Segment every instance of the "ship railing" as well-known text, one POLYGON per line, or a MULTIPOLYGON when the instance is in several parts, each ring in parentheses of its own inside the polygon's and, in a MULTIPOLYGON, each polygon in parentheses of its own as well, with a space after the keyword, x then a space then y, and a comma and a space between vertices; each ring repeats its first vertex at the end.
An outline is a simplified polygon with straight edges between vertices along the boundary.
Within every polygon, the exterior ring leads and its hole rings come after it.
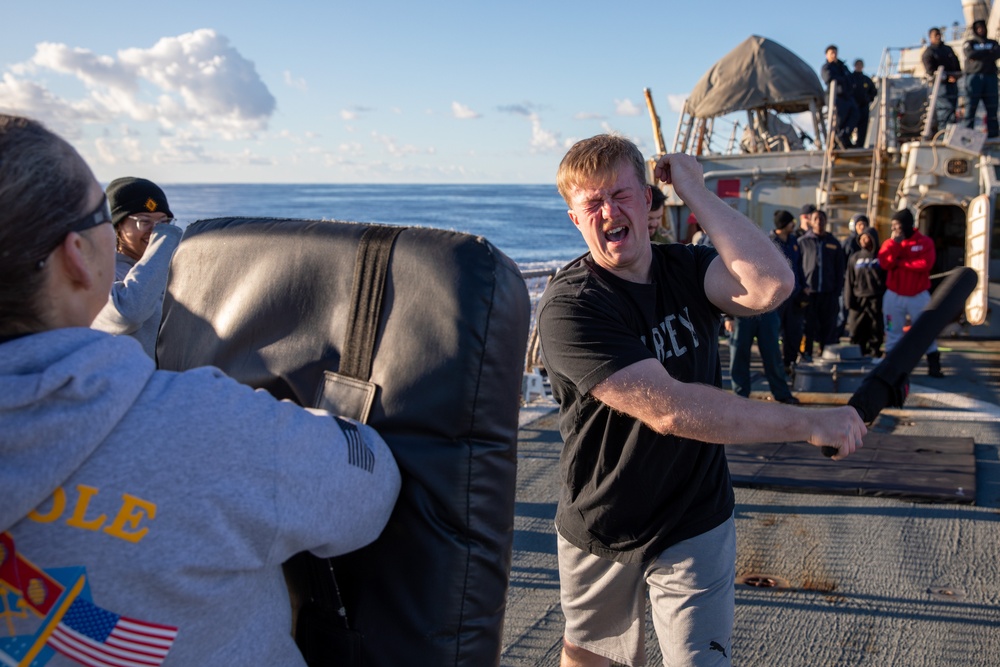
POLYGON ((922 136, 923 140, 931 140, 933 135, 939 94, 945 70, 943 66, 939 66, 934 77, 930 95, 925 113, 925 121, 922 136))
POLYGON ((537 398, 544 397, 544 379, 542 374, 544 370, 537 324, 537 311, 541 296, 549 282, 556 272, 553 268, 521 270, 528 291, 531 307, 529 323, 529 334, 524 363, 524 370, 521 393, 522 403, 526 404, 537 398))

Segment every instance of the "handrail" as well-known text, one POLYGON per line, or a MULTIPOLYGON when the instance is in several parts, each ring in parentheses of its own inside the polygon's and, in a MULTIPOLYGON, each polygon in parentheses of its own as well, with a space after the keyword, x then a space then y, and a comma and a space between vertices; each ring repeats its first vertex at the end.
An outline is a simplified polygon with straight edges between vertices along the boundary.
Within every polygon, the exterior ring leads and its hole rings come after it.
POLYGON ((930 97, 928 101, 927 110, 922 139, 929 140, 934 136, 933 127, 936 116, 937 101, 942 80, 944 73, 944 66, 942 65, 936 70, 930 97))
POLYGON ((835 98, 836 94, 836 80, 831 80, 829 86, 829 95, 827 105, 827 141, 821 173, 820 182, 820 189, 825 201, 815 203, 826 207, 829 201, 832 178, 832 165, 836 141, 834 120, 836 116, 835 98))
POLYGON ((886 154, 886 145, 888 130, 888 96, 887 92, 888 78, 884 76, 880 79, 879 96, 879 107, 878 122, 875 143, 873 150, 872 168, 869 180, 868 195, 865 212, 871 225, 875 227, 881 187, 881 181, 883 177, 884 161, 886 154))

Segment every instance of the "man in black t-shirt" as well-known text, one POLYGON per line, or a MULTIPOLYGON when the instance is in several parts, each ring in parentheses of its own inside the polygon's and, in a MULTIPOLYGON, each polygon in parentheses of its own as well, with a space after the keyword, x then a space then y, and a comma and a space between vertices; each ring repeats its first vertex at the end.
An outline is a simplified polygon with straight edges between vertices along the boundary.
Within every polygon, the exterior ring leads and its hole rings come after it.
POLYGON ((653 173, 686 203, 713 240, 714 247, 650 243, 645 223, 651 200, 643 156, 634 144, 618 135, 600 135, 574 144, 559 166, 558 188, 569 205, 569 216, 585 239, 590 252, 561 270, 546 289, 538 311, 541 345, 554 395, 560 406, 560 429, 565 443, 560 462, 563 482, 557 516, 561 600, 566 621, 562 665, 642 664, 645 660, 644 621, 647 586, 665 663, 728 664, 734 611, 735 536, 733 518, 734 498, 722 444, 802 440, 838 448, 837 460, 859 448, 866 429, 853 408, 805 409, 769 402, 754 402, 722 391, 717 334, 722 313, 747 317, 773 308, 789 295, 795 280, 780 250, 752 223, 705 188, 700 164, 691 156, 671 153, 660 158, 653 173))

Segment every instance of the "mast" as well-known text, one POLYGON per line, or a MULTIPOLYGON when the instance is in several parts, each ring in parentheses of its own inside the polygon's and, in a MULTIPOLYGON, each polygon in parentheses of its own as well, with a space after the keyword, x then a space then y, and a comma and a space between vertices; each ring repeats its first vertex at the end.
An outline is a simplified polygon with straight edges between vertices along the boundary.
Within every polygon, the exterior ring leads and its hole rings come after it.
POLYGON ((648 109, 651 117, 654 141, 655 141, 658 154, 662 155, 666 153, 665 143, 663 137, 660 123, 660 119, 655 110, 655 106, 652 99, 651 91, 648 87, 643 89, 648 109))

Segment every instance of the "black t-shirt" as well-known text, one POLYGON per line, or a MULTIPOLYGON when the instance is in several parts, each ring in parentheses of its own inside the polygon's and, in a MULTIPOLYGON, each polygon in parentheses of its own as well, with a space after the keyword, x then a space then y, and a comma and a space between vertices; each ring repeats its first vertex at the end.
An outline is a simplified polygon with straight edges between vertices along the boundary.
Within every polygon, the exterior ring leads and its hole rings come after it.
POLYGON ((595 265, 588 254, 558 272, 542 296, 538 315, 542 353, 555 398, 560 403, 560 430, 565 443, 561 457, 562 487, 556 521, 559 532, 571 543, 598 556, 624 563, 645 563, 671 545, 715 528, 731 516, 735 502, 723 447, 657 433, 632 417, 614 411, 588 394, 592 388, 616 372, 644 359, 657 358, 675 380, 721 386, 718 340, 721 313, 706 297, 704 286, 705 272, 718 253, 711 247, 675 244, 653 245, 653 284, 631 283, 595 265))

